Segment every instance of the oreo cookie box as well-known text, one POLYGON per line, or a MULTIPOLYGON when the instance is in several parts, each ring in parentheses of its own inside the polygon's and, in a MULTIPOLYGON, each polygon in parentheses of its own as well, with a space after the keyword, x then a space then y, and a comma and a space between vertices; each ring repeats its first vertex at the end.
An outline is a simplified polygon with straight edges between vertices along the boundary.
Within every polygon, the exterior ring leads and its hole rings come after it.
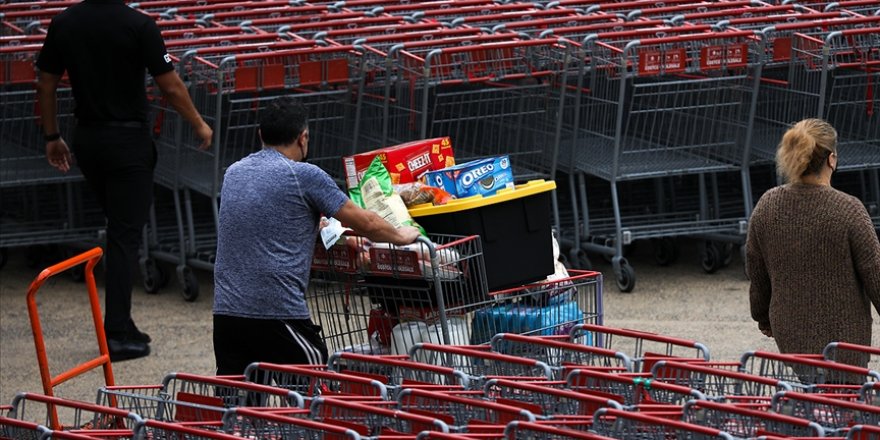
POLYGON ((441 188, 458 198, 463 198, 478 195, 488 196, 496 193, 500 189, 514 187, 514 180, 508 155, 492 158, 480 159, 435 171, 430 171, 425 174, 426 184, 441 188))

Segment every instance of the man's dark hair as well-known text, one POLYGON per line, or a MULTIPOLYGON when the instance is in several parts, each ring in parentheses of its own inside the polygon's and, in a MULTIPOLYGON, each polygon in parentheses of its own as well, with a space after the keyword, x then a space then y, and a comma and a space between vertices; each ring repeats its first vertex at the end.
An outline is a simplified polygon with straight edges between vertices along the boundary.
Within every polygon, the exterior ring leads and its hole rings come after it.
POLYGON ((308 126, 308 115, 306 107, 297 100, 289 96, 283 96, 278 98, 271 100, 261 112, 259 126, 262 139, 265 144, 274 146, 292 143, 308 126))

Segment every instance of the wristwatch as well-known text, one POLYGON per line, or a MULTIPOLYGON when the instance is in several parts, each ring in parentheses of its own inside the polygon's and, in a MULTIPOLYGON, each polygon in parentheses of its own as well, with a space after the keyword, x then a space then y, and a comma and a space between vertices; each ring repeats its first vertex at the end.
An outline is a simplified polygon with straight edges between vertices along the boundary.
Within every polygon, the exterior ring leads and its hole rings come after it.
POLYGON ((56 133, 44 135, 44 141, 49 142, 57 140, 61 138, 61 134, 57 131, 56 133))

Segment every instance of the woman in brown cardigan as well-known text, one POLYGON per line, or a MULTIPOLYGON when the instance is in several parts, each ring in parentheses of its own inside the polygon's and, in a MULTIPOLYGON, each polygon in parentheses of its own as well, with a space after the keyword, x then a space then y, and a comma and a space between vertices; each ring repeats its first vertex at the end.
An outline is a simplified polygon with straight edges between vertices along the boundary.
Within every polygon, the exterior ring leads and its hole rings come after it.
MULTIPOLYGON (((818 119, 806 119, 796 124, 785 133, 779 146, 776 159, 778 171, 789 183, 769 190, 759 200, 751 217, 747 241, 747 272, 750 279, 750 298, 751 314, 763 334, 774 338, 781 353, 821 353, 826 344, 835 341, 871 345, 871 303, 880 313, 880 243, 868 212, 859 200, 831 187, 830 179, 838 164, 836 131, 829 123, 818 119)), ((854 355, 837 360, 864 367, 868 361, 866 357, 854 355)))

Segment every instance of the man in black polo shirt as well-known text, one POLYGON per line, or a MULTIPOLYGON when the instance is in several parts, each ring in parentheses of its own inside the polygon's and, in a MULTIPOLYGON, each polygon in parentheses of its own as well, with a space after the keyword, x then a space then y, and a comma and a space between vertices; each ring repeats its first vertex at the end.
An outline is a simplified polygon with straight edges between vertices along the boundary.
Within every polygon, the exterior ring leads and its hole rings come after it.
POLYGON ((192 103, 185 86, 175 72, 156 23, 149 17, 125 5, 122 0, 84 0, 61 13, 53 19, 37 62, 39 70, 38 97, 42 114, 48 162, 64 173, 70 169, 72 158, 67 145, 58 131, 56 90, 64 72, 68 73, 76 105, 74 113, 78 121, 72 144, 78 166, 95 192, 107 218, 105 317, 104 324, 111 359, 116 361, 149 355, 149 336, 139 331, 131 317, 132 280, 142 231, 147 219, 152 199, 153 172, 156 162, 156 151, 148 127, 148 108, 145 86, 145 70, 149 72, 168 101, 192 126, 204 150, 210 146, 213 134, 192 103))

